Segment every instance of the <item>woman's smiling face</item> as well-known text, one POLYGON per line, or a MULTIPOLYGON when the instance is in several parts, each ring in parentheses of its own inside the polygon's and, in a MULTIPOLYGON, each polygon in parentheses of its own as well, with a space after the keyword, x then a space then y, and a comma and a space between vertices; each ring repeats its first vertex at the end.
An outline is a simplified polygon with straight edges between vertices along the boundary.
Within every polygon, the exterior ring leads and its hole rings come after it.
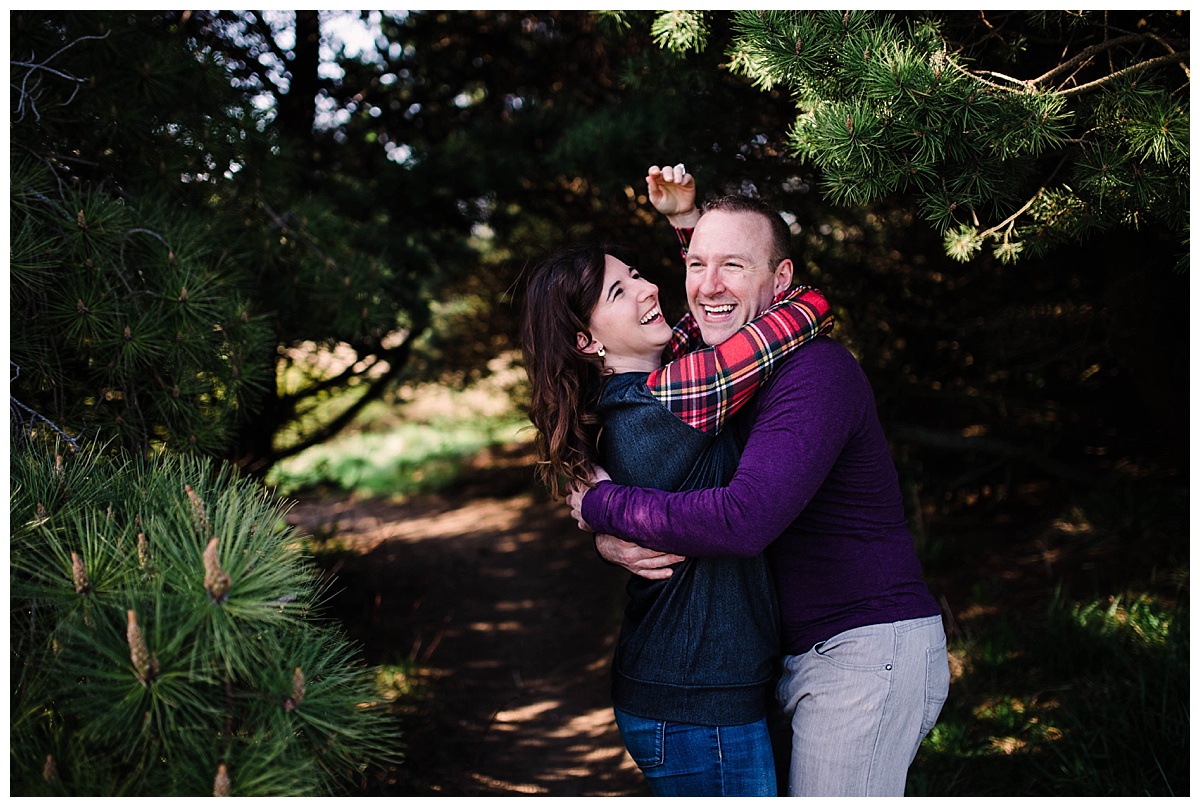
POLYGON ((671 338, 672 332, 659 307, 658 287, 640 276, 637 270, 611 255, 605 255, 605 277, 600 297, 589 319, 592 341, 588 344, 582 337, 580 348, 588 352, 595 352, 602 346, 605 352, 604 359, 605 367, 616 372, 650 371, 661 366, 662 351, 671 338))

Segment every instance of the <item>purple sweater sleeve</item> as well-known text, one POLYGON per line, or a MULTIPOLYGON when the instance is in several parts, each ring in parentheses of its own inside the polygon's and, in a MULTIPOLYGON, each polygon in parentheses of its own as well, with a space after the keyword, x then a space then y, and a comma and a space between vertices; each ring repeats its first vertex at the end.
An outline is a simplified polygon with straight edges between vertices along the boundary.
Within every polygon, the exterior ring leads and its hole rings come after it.
MULTIPOLYGON (((862 429, 865 417, 874 411, 873 396, 857 363, 844 348, 828 339, 817 339, 786 361, 753 405, 753 425, 736 473, 728 487, 673 493, 602 482, 584 497, 581 513, 591 528, 650 548, 695 557, 751 556, 759 553, 800 515, 820 491, 823 500, 830 493, 820 489, 854 435, 862 429)), ((819 531, 844 529, 853 525, 837 525, 838 520, 852 519, 842 500, 827 507, 823 501, 810 516, 819 531)))

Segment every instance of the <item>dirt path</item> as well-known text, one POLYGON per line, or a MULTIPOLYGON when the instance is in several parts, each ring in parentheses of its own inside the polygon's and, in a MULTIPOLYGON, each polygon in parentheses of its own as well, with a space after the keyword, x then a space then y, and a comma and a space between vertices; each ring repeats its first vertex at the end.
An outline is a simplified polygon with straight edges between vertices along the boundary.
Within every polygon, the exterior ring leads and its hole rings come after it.
POLYGON ((531 484, 532 468, 520 447, 479 457, 466 479, 452 490, 398 504, 342 498, 302 497, 288 519, 312 535, 330 537, 320 563, 334 579, 333 612, 363 647, 370 664, 400 664, 411 657, 429 693, 421 708, 406 716, 405 764, 364 784, 363 795, 535 795, 564 796, 649 795, 637 769, 622 748, 612 717, 608 693, 608 666, 624 596, 624 573, 600 563, 587 536, 576 528, 564 503, 552 503, 531 484))

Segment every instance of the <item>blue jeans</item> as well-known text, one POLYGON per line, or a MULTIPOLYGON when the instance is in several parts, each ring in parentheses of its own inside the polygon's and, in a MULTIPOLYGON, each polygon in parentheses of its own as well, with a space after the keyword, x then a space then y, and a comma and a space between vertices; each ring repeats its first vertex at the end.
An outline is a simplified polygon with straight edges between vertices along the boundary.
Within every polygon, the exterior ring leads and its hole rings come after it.
POLYGON ((617 725, 627 749, 644 774, 655 796, 777 796, 774 761, 766 719, 744 725, 715 727, 640 718, 614 708, 617 725))
POLYGON ((788 790, 789 796, 904 796, 907 773, 921 742, 934 725, 947 698, 950 680, 945 636, 940 615, 848 630, 816 645, 805 654, 785 656, 776 696, 792 728, 792 748, 788 790))

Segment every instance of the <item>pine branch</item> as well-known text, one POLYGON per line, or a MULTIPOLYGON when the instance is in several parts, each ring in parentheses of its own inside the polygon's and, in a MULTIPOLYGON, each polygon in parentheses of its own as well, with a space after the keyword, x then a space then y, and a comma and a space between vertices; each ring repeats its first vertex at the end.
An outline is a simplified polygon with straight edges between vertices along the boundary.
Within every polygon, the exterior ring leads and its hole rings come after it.
POLYGON ((291 215, 286 213, 281 216, 269 205, 265 199, 259 198, 264 210, 275 224, 278 229, 290 231, 317 257, 327 264, 335 264, 334 259, 322 251, 300 228, 291 226, 285 217, 291 215))
POLYGON ((1063 158, 1047 178, 1045 182, 1031 198, 1020 208, 998 224, 980 233, 980 237, 989 237, 1006 227, 1010 229, 1015 221, 1031 207, 1042 195, 1047 187, 1068 159, 1065 155, 1063 158))
POLYGON ((956 60, 950 60, 950 64, 962 74, 979 81, 989 87, 1004 91, 1012 91, 1012 88, 985 80, 982 76, 988 76, 999 79, 1018 85, 1021 90, 1030 90, 1034 88, 1031 81, 1019 79, 1003 74, 992 71, 972 71, 959 65, 956 60))
POLYGON ((34 94, 28 85, 31 79, 40 71, 45 72, 76 84, 70 97, 60 105, 65 106, 72 102, 79 89, 87 80, 49 67, 49 63, 65 51, 86 40, 104 40, 110 35, 106 32, 103 36, 87 35, 81 36, 65 45, 41 61, 11 61, 12 66, 28 68, 17 89, 18 95, 17 110, 19 114, 14 122, 23 122, 27 105, 37 122, 41 119, 34 102, 34 94))
MULTIPOLYGON (((10 395, 10 405, 15 406, 29 415, 31 423, 36 420, 42 422, 65 440, 71 447, 75 451, 79 450, 79 445, 76 438, 72 437, 47 418, 19 401, 15 397, 10 395)), ((20 366, 10 361, 14 369, 14 374, 10 379, 10 384, 18 378, 20 374, 20 366)))
POLYGON ((1073 96, 1088 92, 1131 72, 1143 70, 1165 64, 1184 62, 1190 54, 1189 50, 1166 55, 1128 66, 1109 75, 1070 89, 1059 91, 1062 96, 1073 96))

